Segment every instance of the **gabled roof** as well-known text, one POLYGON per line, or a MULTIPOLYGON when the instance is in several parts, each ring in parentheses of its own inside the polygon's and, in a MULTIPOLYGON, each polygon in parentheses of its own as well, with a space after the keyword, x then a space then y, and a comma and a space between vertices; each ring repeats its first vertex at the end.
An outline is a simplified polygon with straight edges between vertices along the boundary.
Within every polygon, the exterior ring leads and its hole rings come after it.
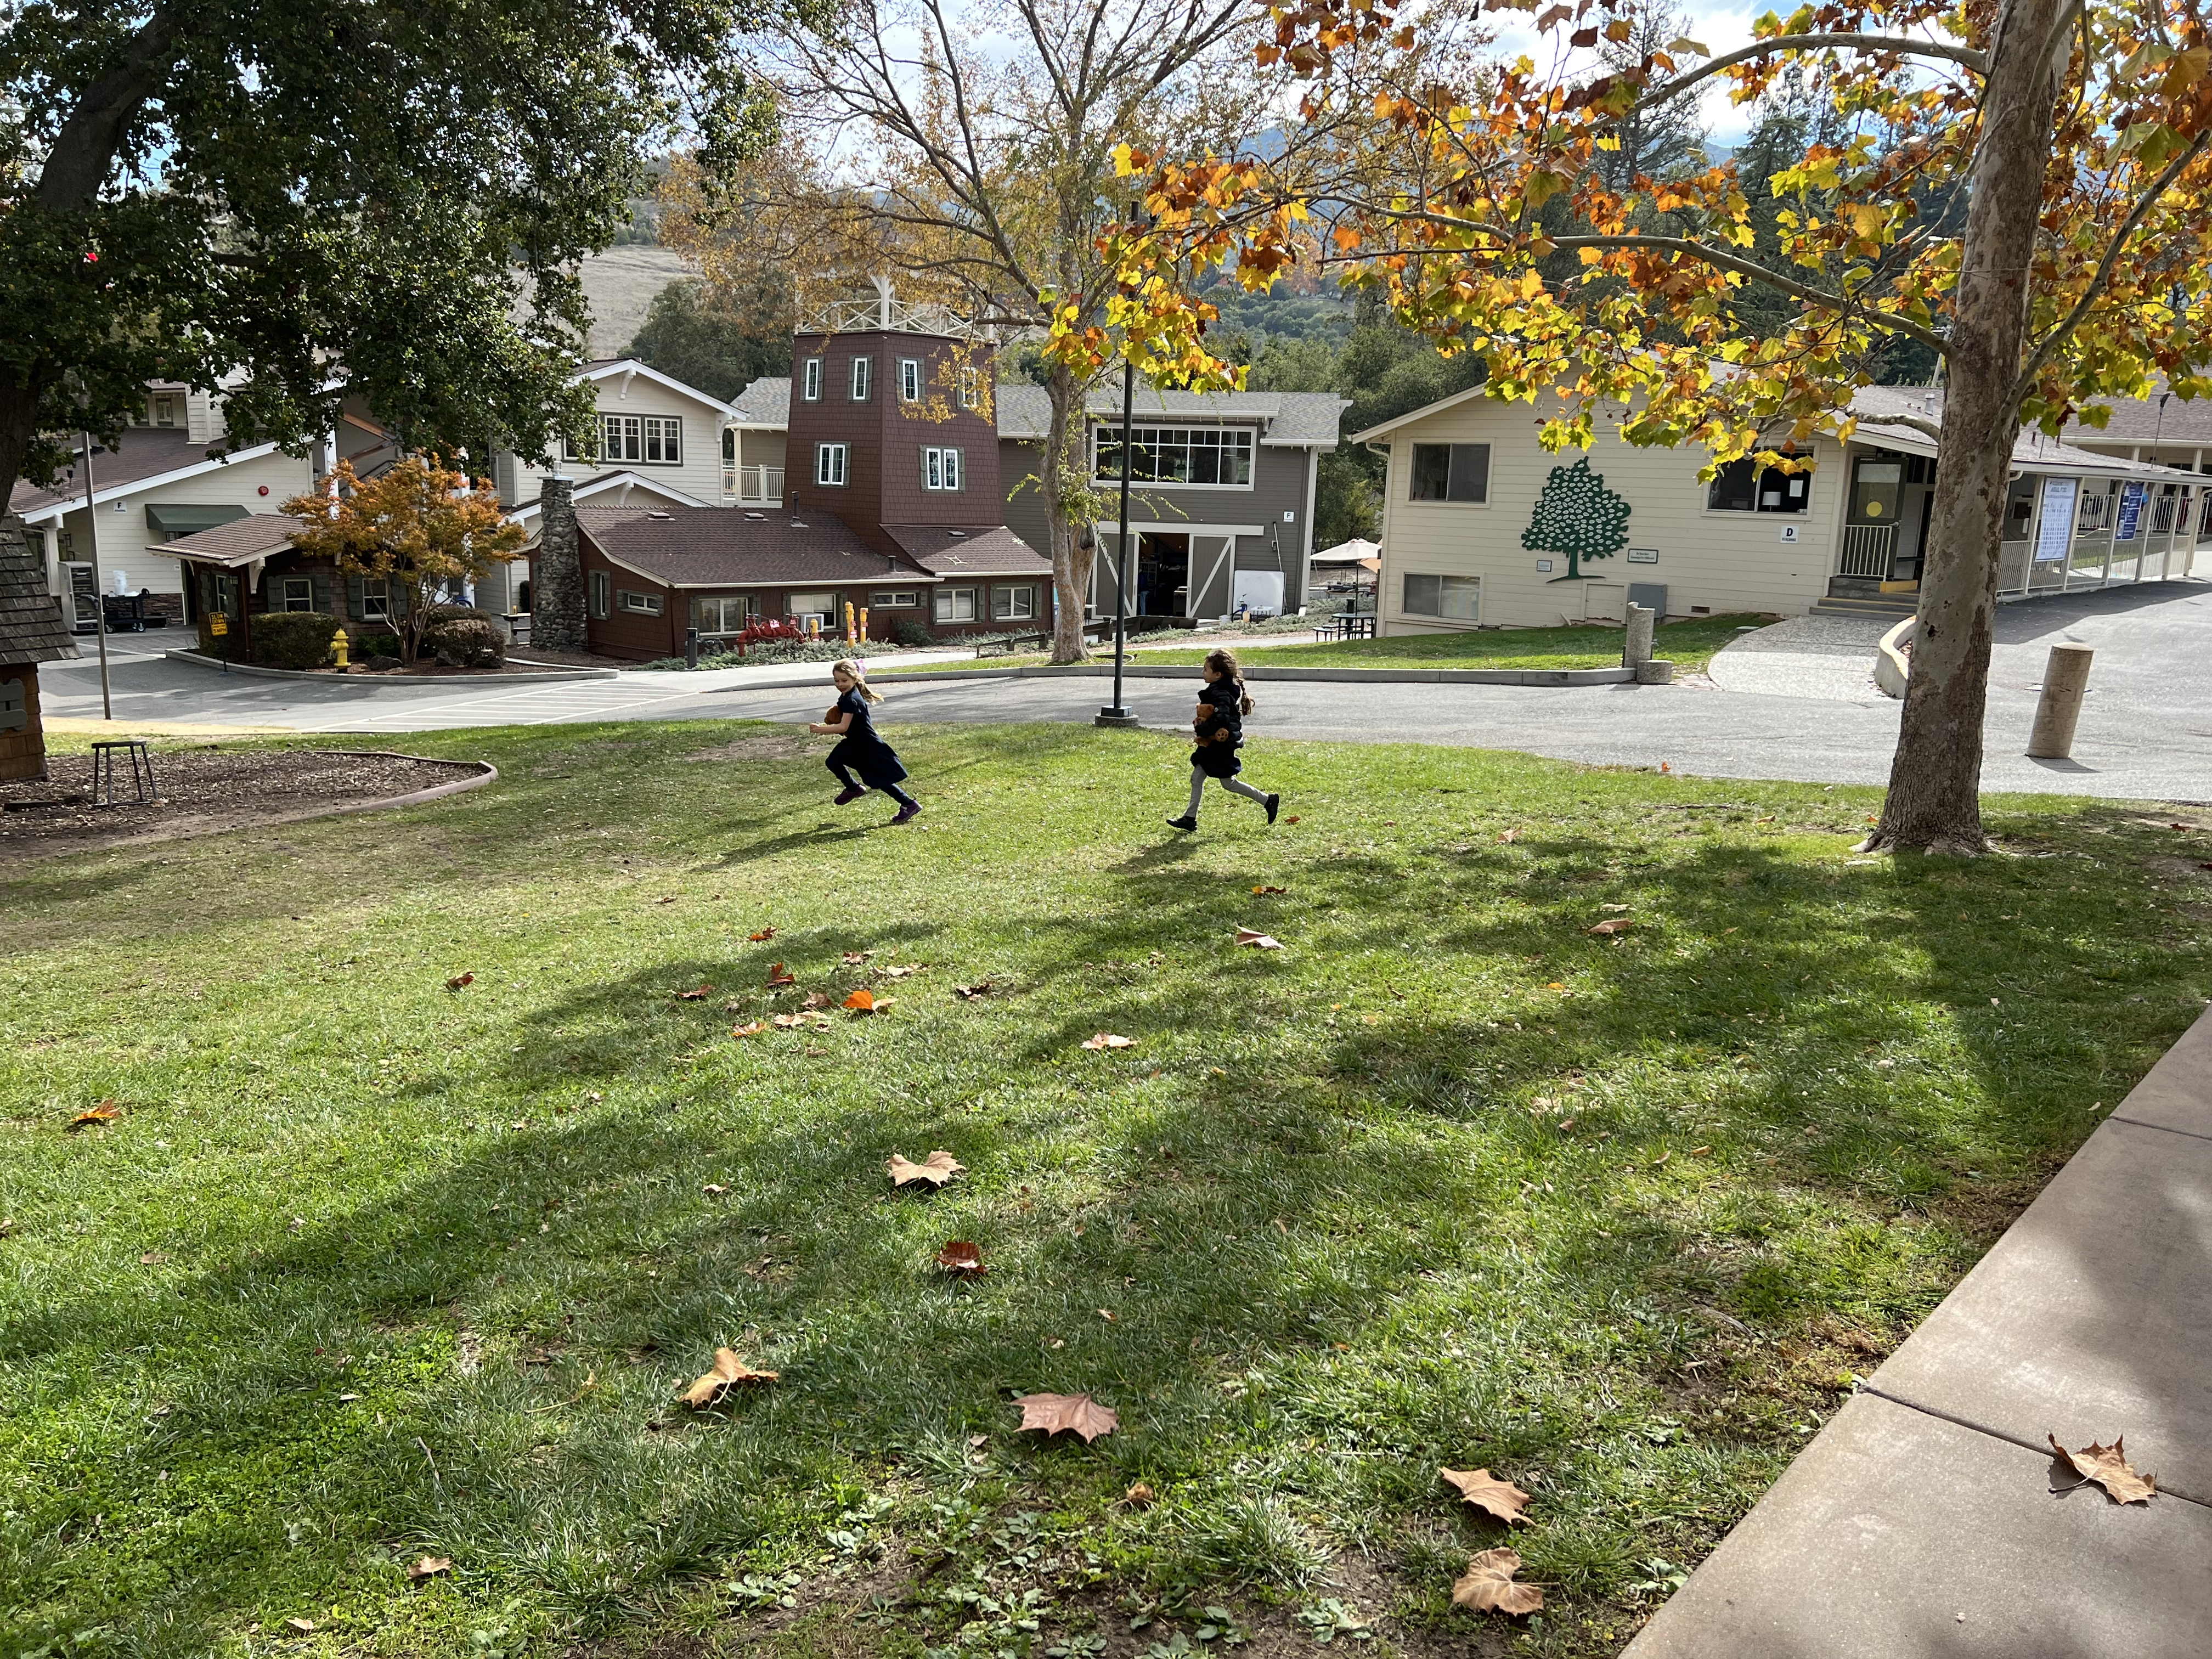
POLYGON ((1051 576, 1051 562, 1006 526, 965 530, 936 526, 886 526, 884 530, 921 568, 947 579, 989 576, 1051 576))
MULTIPOLYGON (((1132 406, 1132 419, 1251 422, 1261 428, 1259 443, 1270 447, 1334 447, 1339 441, 1341 414, 1349 401, 1332 392, 1195 392, 1161 390, 1141 385, 1137 387, 1132 406)), ((999 429, 1001 439, 1042 440, 1050 419, 1049 398, 1045 387, 1012 382, 994 389, 999 429)), ((1092 419, 1107 422, 1118 418, 1121 409, 1118 387, 1094 388, 1086 399, 1085 412, 1092 419)))
POLYGON ((936 577, 915 565, 874 550, 833 514, 817 511, 795 522, 787 511, 714 507, 656 508, 583 506, 575 514, 581 535, 611 562, 667 587, 687 590, 936 580, 936 577))
POLYGON ((301 526, 299 519, 283 514, 254 514, 162 544, 149 544, 147 550, 174 557, 233 568, 249 564, 290 549, 290 537, 301 526))
POLYGON ((42 550, 35 550, 27 528, 17 517, 0 514, 0 665, 18 665, 70 658, 78 654, 70 634, 64 622, 59 601, 47 592, 42 550))
MULTIPOLYGON (((276 452, 274 441, 245 446, 222 456, 211 455, 207 443, 193 444, 183 428, 131 428, 113 447, 95 445, 92 465, 96 503, 103 503, 276 452)), ((81 454, 54 487, 44 489, 20 481, 12 491, 9 507, 31 523, 50 520, 84 505, 81 454)))
POLYGON ((757 378, 747 385, 734 401, 737 415, 741 424, 771 429, 787 429, 792 387, 790 376, 757 378))
MULTIPOLYGON (((714 504, 699 500, 653 477, 626 470, 603 474, 575 485, 570 495, 573 504, 580 505, 597 497, 614 492, 622 499, 605 505, 625 505, 629 495, 640 489, 654 497, 652 506, 665 505, 690 507, 708 507, 714 504)), ((540 514, 541 501, 534 499, 509 509, 505 516, 512 522, 532 525, 540 514)))
POLYGON ((586 364, 577 374, 580 380, 602 384, 611 380, 625 386, 632 377, 641 378, 711 407, 726 416, 737 412, 726 403, 651 367, 641 360, 632 357, 598 360, 586 364))

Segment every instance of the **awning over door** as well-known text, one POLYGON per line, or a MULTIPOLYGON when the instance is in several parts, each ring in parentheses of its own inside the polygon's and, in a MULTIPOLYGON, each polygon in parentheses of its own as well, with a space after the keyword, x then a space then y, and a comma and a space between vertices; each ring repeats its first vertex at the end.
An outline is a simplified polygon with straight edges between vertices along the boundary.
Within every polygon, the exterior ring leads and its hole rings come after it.
POLYGON ((144 509, 149 530, 166 542, 223 525, 249 515, 249 508, 235 505, 193 503, 175 505, 149 504, 144 509))

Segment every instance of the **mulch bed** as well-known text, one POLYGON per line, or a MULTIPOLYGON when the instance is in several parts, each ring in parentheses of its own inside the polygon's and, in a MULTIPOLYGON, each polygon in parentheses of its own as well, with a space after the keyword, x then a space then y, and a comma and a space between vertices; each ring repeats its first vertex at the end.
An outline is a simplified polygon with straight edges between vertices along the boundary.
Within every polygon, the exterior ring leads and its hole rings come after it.
POLYGON ((92 758, 88 755, 52 755, 45 781, 0 781, 0 860, 44 856, 311 817, 341 805, 380 800, 459 781, 479 771, 473 764, 376 755, 314 750, 226 750, 211 746, 153 750, 157 799, 134 802, 125 764, 114 806, 92 805, 92 758))

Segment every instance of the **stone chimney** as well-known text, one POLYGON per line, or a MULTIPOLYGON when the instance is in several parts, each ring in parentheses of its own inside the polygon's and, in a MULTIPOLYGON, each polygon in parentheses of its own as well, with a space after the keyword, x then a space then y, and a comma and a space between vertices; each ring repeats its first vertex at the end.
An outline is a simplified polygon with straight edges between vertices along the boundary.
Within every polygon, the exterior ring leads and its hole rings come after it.
POLYGON ((588 649, 585 586, 580 563, 577 526, 572 500, 573 480, 550 476, 540 482, 540 540, 532 596, 532 644, 546 649, 582 651, 588 649))

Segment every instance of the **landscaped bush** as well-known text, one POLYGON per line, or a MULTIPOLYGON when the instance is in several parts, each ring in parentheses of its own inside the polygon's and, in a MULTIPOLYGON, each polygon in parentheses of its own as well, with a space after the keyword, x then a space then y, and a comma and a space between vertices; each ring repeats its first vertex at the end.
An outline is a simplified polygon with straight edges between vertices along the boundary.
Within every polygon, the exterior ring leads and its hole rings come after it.
POLYGON ((916 648, 934 646, 937 642, 936 638, 926 626, 915 620, 902 619, 894 625, 892 636, 894 642, 900 646, 916 648))
POLYGON ((441 616, 424 631, 422 650, 449 667, 495 668, 503 665, 507 639, 505 630, 484 613, 453 606, 451 617, 441 616))
POLYGON ((249 621, 252 661, 280 669, 307 670, 322 666, 330 657, 332 641, 341 623, 333 615, 316 611, 273 611, 252 616, 249 621))

